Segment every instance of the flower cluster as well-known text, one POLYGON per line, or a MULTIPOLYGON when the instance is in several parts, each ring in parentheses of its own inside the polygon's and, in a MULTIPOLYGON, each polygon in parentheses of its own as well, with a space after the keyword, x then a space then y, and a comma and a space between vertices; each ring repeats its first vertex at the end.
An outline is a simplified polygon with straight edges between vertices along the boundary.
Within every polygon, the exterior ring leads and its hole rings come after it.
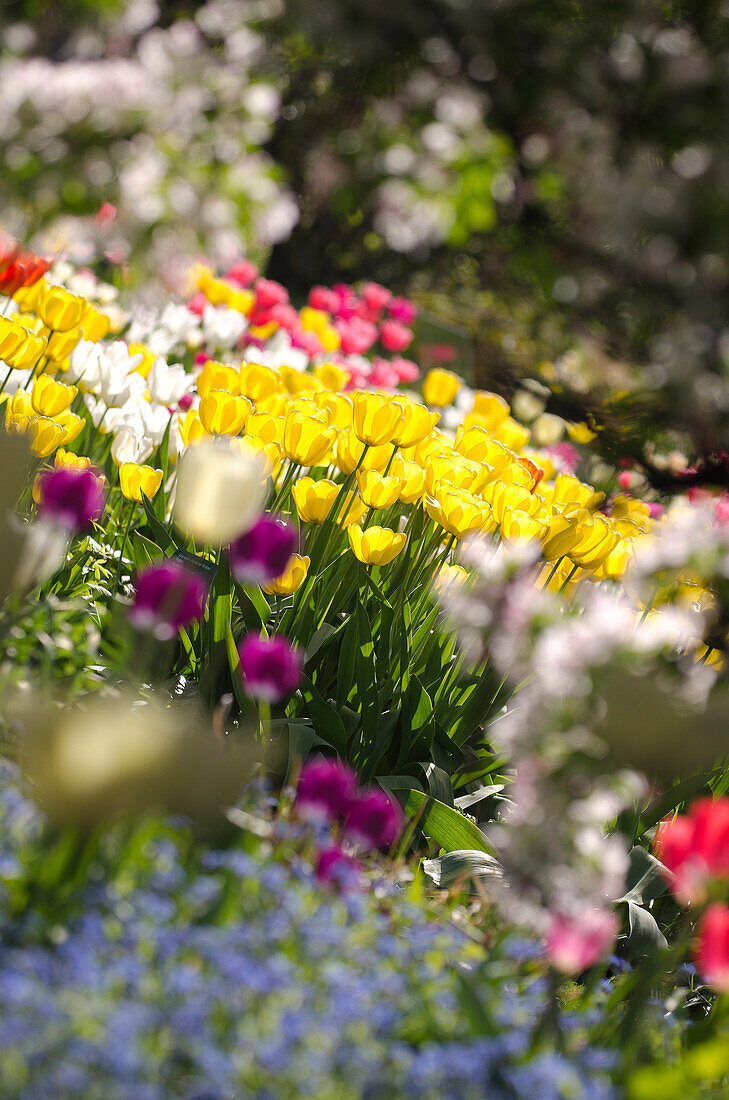
POLYGON ((27 235, 37 233, 40 246, 86 263, 102 254, 118 262, 131 259, 173 277, 180 256, 198 253, 230 260, 244 248, 266 248, 288 235, 299 215, 293 196, 279 184, 274 164, 262 149, 279 114, 279 92, 262 74, 263 40, 247 6, 210 1, 197 7, 194 19, 177 19, 165 28, 150 26, 157 14, 156 4, 143 5, 141 25, 101 23, 95 34, 96 56, 87 55, 87 39, 71 40, 61 61, 33 55, 33 37, 5 36, 0 64, 3 104, 0 149, 5 167, 1 190, 4 223, 27 235))
POLYGON ((402 830, 403 816, 397 804, 381 790, 358 787, 355 773, 348 767, 326 759, 314 759, 304 766, 299 779, 295 806, 299 817, 310 820, 321 821, 340 828, 342 843, 327 846, 320 851, 316 869, 316 879, 345 891, 356 888, 359 883, 358 865, 351 852, 374 849, 389 850, 402 830))

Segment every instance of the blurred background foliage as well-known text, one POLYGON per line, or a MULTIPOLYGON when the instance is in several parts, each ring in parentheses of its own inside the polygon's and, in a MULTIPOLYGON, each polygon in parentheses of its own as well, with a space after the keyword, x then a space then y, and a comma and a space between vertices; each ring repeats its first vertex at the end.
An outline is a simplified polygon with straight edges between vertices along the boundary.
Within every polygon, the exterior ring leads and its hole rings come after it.
MULTIPOLYGON (((280 170, 299 206, 298 220, 256 242, 271 250, 268 272, 302 297, 312 284, 373 278, 414 297, 428 312, 470 334, 477 382, 511 395, 525 376, 546 384, 549 409, 598 428, 600 448, 612 459, 633 456, 658 488, 677 478, 657 465, 653 452, 680 446, 690 460, 704 456, 694 481, 729 481, 722 451, 729 446, 728 323, 729 261, 727 107, 729 100, 729 5, 723 0, 618 0, 608 6, 574 0, 296 0, 214 0, 201 4, 75 0, 17 0, 9 5, 9 24, 33 24, 36 38, 28 50, 61 59, 78 53, 93 28, 105 56, 116 56, 155 22, 166 27, 181 19, 254 26, 266 44, 252 63, 252 74, 279 90, 281 99, 261 140, 273 174, 280 170)), ((228 38, 210 46, 225 55, 228 38)))

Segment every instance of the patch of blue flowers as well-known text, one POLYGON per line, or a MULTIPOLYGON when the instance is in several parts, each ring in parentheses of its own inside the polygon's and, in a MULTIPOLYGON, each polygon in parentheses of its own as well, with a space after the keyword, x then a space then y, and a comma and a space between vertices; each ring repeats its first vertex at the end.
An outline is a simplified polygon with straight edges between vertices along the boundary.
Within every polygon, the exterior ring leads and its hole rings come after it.
MULTIPOLYGON (((501 987, 489 986, 497 1033, 476 1035, 461 1004, 459 971, 473 976, 484 951, 397 891, 377 891, 341 898, 319 887, 308 864, 297 858, 282 859, 275 845, 259 840, 225 848, 192 842, 186 830, 161 821, 148 823, 133 835, 112 874, 91 861, 76 906, 58 923, 30 906, 4 921, 0 953, 0 1095, 5 1100, 260 1100, 373 1100, 395 1098, 567 1100, 612 1098, 609 1055, 577 1047, 568 1058, 552 1051, 529 1057, 532 1035, 544 1008, 542 983, 502 979, 501 987)), ((0 768, 0 904, 9 915, 19 886, 41 847, 42 817, 25 796, 11 767, 0 768)))

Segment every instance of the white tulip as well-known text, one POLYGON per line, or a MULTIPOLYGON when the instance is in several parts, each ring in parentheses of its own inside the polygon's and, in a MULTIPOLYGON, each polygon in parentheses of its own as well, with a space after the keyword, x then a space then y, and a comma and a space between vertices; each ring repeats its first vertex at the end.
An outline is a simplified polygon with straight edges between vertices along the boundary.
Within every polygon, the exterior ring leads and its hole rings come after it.
POLYGON ((203 333, 207 342, 216 348, 225 349, 235 347, 247 326, 247 322, 244 316, 238 312, 225 306, 214 306, 209 304, 204 307, 203 318, 203 333))
POLYGON ((147 388, 153 401, 165 406, 176 405, 185 394, 191 391, 195 383, 195 379, 193 375, 187 373, 181 364, 168 364, 165 358, 160 357, 155 360, 147 378, 147 388))
POLYGON ((78 385, 84 392, 92 392, 97 389, 100 382, 100 362, 106 346, 101 342, 94 343, 81 338, 69 355, 69 368, 66 376, 69 381, 78 385))
POLYGON ((260 456, 254 452, 243 453, 225 440, 211 438, 203 440, 185 451, 179 462, 173 518, 178 527, 200 544, 215 545, 227 544, 252 527, 263 507, 266 490, 266 468, 260 456))
POLYGON ((111 447, 111 455, 117 466, 125 462, 144 463, 154 449, 151 440, 139 435, 128 425, 123 425, 116 434, 111 447))

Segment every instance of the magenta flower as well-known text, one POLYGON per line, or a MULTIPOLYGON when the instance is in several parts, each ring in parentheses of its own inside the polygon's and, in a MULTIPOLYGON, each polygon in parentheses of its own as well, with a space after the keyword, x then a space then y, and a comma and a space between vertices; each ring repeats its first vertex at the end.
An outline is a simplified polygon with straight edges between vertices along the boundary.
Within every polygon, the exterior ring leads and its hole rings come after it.
POLYGON ((297 537, 294 528, 286 522, 264 514, 251 529, 242 535, 231 544, 228 551, 231 573, 235 580, 242 584, 267 584, 282 576, 297 545, 297 537))
POLYGON ((320 852, 316 867, 315 874, 317 881, 323 885, 332 887, 341 893, 355 892, 360 886, 360 867, 356 860, 337 846, 333 846, 320 852))
POLYGON ((554 968, 565 973, 576 974, 584 970, 606 956, 611 948, 618 930, 618 923, 614 914, 604 910, 587 908, 578 916, 568 916, 557 912, 553 914, 546 942, 548 960, 554 968))
POLYGON ((129 621, 138 629, 151 632, 161 639, 174 638, 179 629, 203 617, 208 587, 206 580, 199 574, 188 569, 176 561, 169 560, 152 565, 139 574, 136 581, 134 602, 128 612, 129 621))
POLYGON ((104 499, 103 482, 91 468, 79 469, 59 467, 40 474, 40 502, 38 508, 39 516, 75 531, 83 529, 100 518, 104 509, 104 499))
POLYGON ((362 296, 369 310, 379 314, 392 300, 392 293, 382 285, 372 282, 365 284, 362 290, 362 296))
POLYGON ((396 297, 391 300, 388 311, 391 318, 395 321, 399 322, 404 325, 412 325, 416 318, 417 314, 417 308, 413 302, 403 297, 396 297))
POLYGON ((296 799, 296 809, 301 817, 313 819, 341 820, 346 816, 355 798, 357 785, 355 773, 347 766, 332 760, 321 758, 310 761, 303 767, 298 783, 296 799))
POLYGON ((729 992, 729 908, 722 903, 715 902, 708 906, 699 923, 699 936, 695 954, 695 961, 700 972, 708 984, 720 992, 729 992))
POLYGON ((380 330, 380 339, 384 347, 389 351, 394 353, 403 351, 411 344, 413 337, 413 332, 403 324, 393 320, 387 320, 382 323, 380 330))
POLYGON ((245 259, 241 259, 230 266, 225 273, 225 277, 239 286, 243 288, 249 287, 256 278, 258 274, 258 270, 255 264, 250 261, 245 259))
POLYGON ((290 644, 286 638, 278 636, 268 638, 250 634, 244 638, 239 647, 240 670, 245 690, 251 697, 270 703, 276 702, 288 696, 298 685, 302 672, 302 658, 298 650, 290 644))
POLYGON ((398 837, 402 827, 403 818, 402 811, 383 791, 373 790, 362 794, 353 801, 346 818, 344 828, 346 835, 359 847, 389 849, 398 837))
POLYGON ((280 283, 260 277, 255 280, 254 288, 256 296, 255 304, 257 309, 264 309, 269 308, 277 304, 288 302, 289 298, 288 292, 280 283))

